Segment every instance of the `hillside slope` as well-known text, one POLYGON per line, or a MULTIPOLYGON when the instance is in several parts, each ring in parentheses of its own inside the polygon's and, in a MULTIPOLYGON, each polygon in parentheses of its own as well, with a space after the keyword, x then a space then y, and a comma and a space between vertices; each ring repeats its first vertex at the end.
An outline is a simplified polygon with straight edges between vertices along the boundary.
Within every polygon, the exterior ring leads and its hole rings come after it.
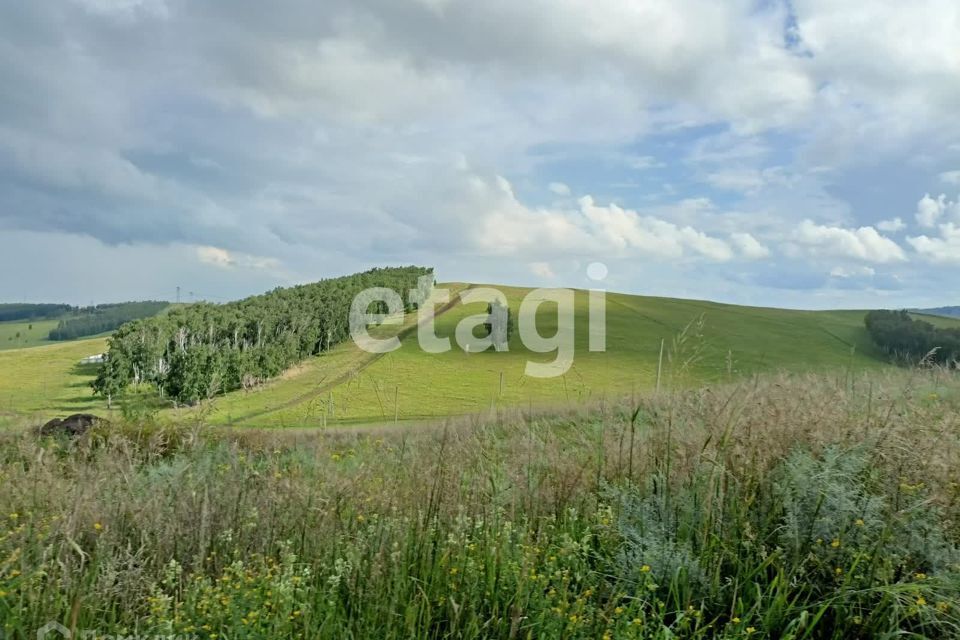
MULTIPOLYGON (((834 372, 838 375, 888 366, 885 357, 873 346, 863 326, 864 311, 796 311, 609 293, 607 299, 607 352, 589 353, 587 292, 577 291, 575 301, 575 356, 572 368, 562 377, 539 379, 524 375, 526 361, 550 362, 556 355, 527 352, 515 330, 508 352, 466 353, 455 344, 448 353, 432 355, 419 350, 416 338, 416 316, 408 314, 402 327, 381 328, 383 334, 403 332, 402 348, 381 356, 370 355, 349 342, 304 362, 257 390, 231 392, 202 407, 164 410, 171 419, 192 419, 202 410, 204 420, 221 425, 290 427, 383 422, 477 412, 497 407, 577 403, 599 398, 647 392, 655 388, 661 343, 665 344, 662 387, 710 384, 766 372, 789 371, 834 372), (691 330, 684 344, 673 344, 684 328, 702 318, 702 337, 691 330)), ((0 352, 0 423, 39 419, 78 410, 106 413, 105 403, 90 395, 89 386, 97 367, 78 365, 80 358, 103 350, 104 341, 99 339, 0 352)), ((437 335, 451 338, 460 319, 485 311, 482 304, 455 304, 436 318, 437 335)), ((537 320, 540 334, 551 337, 556 331, 556 312, 545 306, 537 320)), ((502 287, 514 312, 530 289, 502 287)), ((960 326, 958 321, 938 317, 938 324, 960 326)), ((455 294, 467 285, 445 285, 455 294)))
MULTIPOLYGON (((523 347, 515 331, 508 352, 467 353, 456 346, 445 354, 427 354, 417 347, 416 333, 407 336, 398 350, 356 367, 364 355, 351 344, 314 360, 262 390, 219 398, 209 418, 216 423, 258 426, 294 426, 357 422, 379 422, 477 412, 500 406, 576 402, 649 390, 655 387, 662 340, 665 345, 662 384, 675 386, 717 382, 761 372, 866 370, 885 366, 885 360, 871 343, 863 327, 864 311, 813 312, 743 307, 706 302, 614 294, 607 295, 607 352, 589 353, 587 292, 576 292, 574 365, 563 377, 539 379, 523 375, 526 361, 550 362, 555 354, 532 354, 523 347), (688 337, 684 345, 673 345, 685 327, 703 317, 702 338, 688 337), (695 359, 685 368, 680 362, 695 359)), ((436 320, 437 336, 451 338, 460 319, 483 311, 482 305, 457 306, 436 320)), ((545 308, 538 319, 539 333, 549 336, 556 332, 556 315, 545 308)), ((528 289, 501 287, 515 311, 528 289)))

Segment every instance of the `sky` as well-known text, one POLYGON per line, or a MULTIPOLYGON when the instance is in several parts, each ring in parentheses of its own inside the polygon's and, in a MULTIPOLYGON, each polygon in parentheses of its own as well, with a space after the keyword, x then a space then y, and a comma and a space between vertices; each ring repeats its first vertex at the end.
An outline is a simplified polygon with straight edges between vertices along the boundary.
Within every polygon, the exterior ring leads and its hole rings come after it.
POLYGON ((0 5, 0 300, 86 303, 141 299, 206 299, 216 302, 378 266, 416 264, 436 267, 438 279, 551 287, 597 285, 586 277, 589 263, 604 262, 608 290, 791 308, 885 308, 960 304, 960 3, 955 0, 886 1, 777 0, 322 0, 53 0, 0 5))

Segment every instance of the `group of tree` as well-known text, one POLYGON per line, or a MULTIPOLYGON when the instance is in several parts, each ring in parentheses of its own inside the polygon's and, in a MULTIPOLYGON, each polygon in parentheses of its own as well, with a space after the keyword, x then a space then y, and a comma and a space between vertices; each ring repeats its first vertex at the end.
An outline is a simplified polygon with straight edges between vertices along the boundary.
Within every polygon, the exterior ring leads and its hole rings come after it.
POLYGON ((866 328, 874 342, 889 355, 900 361, 914 363, 925 360, 937 364, 955 367, 960 359, 960 328, 940 328, 926 321, 916 319, 906 311, 893 311, 881 310, 869 312, 865 319, 866 328))
MULTIPOLYGON (((192 404, 220 393, 257 385, 310 356, 316 355, 348 339, 351 334, 351 309, 354 298, 362 291, 373 288, 389 288, 405 298, 405 310, 409 311, 428 295, 432 282, 432 269, 412 267, 378 268, 362 273, 289 288, 279 288, 264 294, 225 304, 200 303, 173 309, 169 313, 128 323, 120 327, 109 340, 106 358, 93 385, 94 391, 110 400, 132 385, 151 384, 162 395, 183 404, 192 404), (417 296, 406 297, 409 290, 418 290, 417 296)), ((386 303, 376 301, 367 308, 370 313, 387 313, 386 303)))
POLYGON ((170 303, 159 301, 141 301, 99 305, 74 309, 70 316, 60 320, 57 327, 49 331, 49 339, 56 341, 69 340, 114 331, 124 324, 134 320, 153 317, 168 307, 170 303))
POLYGON ((55 319, 73 310, 75 308, 66 304, 45 304, 23 303, 6 303, 0 305, 0 322, 34 320, 55 319))

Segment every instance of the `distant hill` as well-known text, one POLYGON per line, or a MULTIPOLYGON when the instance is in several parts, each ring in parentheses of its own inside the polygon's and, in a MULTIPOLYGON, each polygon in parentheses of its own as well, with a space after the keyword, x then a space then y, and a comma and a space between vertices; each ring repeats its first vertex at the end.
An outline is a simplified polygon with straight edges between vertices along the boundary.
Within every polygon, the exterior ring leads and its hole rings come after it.
POLYGON ((4 322, 51 319, 61 316, 75 309, 76 308, 66 304, 44 304, 22 303, 0 303, 0 322, 4 322))
POLYGON ((102 304, 81 307, 64 304, 0 303, 0 350, 34 347, 53 342, 59 342, 100 335, 111 332, 128 322, 161 314, 176 306, 163 301, 145 301, 102 304))
POLYGON ((130 321, 154 317, 171 305, 167 302, 157 301, 144 301, 97 305, 92 307, 77 308, 59 322, 58 326, 49 332, 49 339, 55 341, 71 340, 83 337, 92 336, 113 331, 130 321))
POLYGON ((931 315, 936 315, 948 317, 960 318, 960 306, 946 306, 936 308, 918 309, 912 310, 916 312, 931 315))

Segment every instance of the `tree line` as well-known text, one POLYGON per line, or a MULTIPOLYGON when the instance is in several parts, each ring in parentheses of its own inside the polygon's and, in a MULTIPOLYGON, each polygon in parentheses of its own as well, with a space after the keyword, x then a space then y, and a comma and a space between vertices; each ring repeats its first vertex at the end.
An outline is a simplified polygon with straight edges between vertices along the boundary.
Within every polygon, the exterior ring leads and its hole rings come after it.
POLYGON ((73 310, 75 308, 67 304, 45 304, 23 303, 6 303, 0 305, 0 322, 30 320, 36 320, 53 319, 61 316, 73 310))
POLYGON ((931 362, 947 366, 956 366, 960 358, 960 328, 940 328, 926 321, 914 319, 907 311, 878 310, 869 312, 866 316, 865 325, 872 339, 884 352, 898 360, 912 363, 916 363, 926 359, 931 362))
MULTIPOLYGON (((273 291, 226 304, 200 303, 172 310, 164 315, 134 321, 121 326, 108 341, 109 349, 93 386, 94 392, 110 400, 132 385, 151 384, 163 395, 181 403, 192 404, 217 394, 260 384, 306 358, 330 349, 350 337, 352 300, 363 290, 380 287, 394 290, 405 298, 408 291, 417 290, 417 295, 405 301, 405 311, 409 311, 427 296, 432 285, 432 269, 410 266, 394 268, 377 268, 361 273, 273 291)), ((372 313, 387 313, 386 304, 376 301, 367 310, 372 313)))
POLYGON ((74 317, 70 317, 60 320, 57 327, 49 331, 49 339, 55 341, 70 340, 82 337, 95 335, 115 330, 128 322, 139 319, 153 317, 168 307, 170 303, 159 301, 142 301, 99 305, 76 309, 74 317))

